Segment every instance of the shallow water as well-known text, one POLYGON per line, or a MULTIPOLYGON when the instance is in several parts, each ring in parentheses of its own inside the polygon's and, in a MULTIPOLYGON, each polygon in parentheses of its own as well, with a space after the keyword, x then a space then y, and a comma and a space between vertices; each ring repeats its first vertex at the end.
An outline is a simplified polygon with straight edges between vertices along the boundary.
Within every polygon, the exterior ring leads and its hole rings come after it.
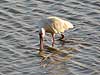
MULTIPOLYGON (((0 0, 0 75, 100 75, 100 22, 100 0, 51 0, 0 0), (65 31, 65 41, 62 43, 61 41, 57 41, 57 39, 61 36, 59 35, 56 36, 56 41, 55 48, 60 49, 67 50, 65 49, 70 48, 75 49, 75 51, 68 51, 75 56, 73 58, 67 61, 67 60, 58 64, 53 64, 46 67, 42 67, 39 63, 40 61, 40 57, 38 56, 39 46, 38 27, 36 24, 37 21, 44 17, 51 16, 51 15, 60 17, 64 19, 66 19, 71 22, 75 25, 75 28, 71 30, 67 31, 65 31)), ((51 45, 51 40, 47 40, 50 39, 50 35, 48 33, 48 36, 46 36, 45 44, 47 45, 51 45)))

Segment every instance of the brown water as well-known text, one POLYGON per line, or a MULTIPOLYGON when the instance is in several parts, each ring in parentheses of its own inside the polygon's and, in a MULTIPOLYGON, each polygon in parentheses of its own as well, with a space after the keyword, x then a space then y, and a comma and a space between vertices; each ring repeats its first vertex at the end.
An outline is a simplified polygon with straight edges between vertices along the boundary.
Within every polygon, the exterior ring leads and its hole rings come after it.
MULTIPOLYGON (((100 0, 0 0, 0 75, 100 75, 100 0), (65 60, 65 61, 58 64, 52 64, 46 67, 42 67, 39 63, 40 61, 40 57, 38 56, 39 46, 38 27, 35 23, 43 17, 51 16, 51 15, 60 17, 64 19, 66 19, 73 23, 75 26, 75 28, 71 30, 67 31, 65 31, 65 40, 62 44, 62 41, 57 41, 57 39, 61 36, 59 35, 56 36, 56 41, 55 48, 60 49, 67 50, 65 49, 70 48, 75 49, 75 51, 67 51, 70 53, 74 55, 74 57, 73 58, 69 60, 65 60)), ((46 35, 45 45, 51 45, 50 35, 46 35)))

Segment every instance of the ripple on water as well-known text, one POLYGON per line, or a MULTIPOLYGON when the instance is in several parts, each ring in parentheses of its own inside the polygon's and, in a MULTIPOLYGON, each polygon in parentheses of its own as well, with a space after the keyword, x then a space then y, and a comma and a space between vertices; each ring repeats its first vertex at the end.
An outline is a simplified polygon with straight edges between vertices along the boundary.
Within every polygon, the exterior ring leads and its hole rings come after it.
POLYGON ((4 0, 0 0, 0 3, 8 3, 8 1, 4 0))
POLYGON ((100 7, 100 2, 95 2, 97 1, 93 2, 92 4, 97 6, 100 7))
POLYGON ((55 2, 51 1, 45 0, 40 1, 42 0, 36 0, 42 2, 45 4, 53 4, 55 2))
POLYGON ((5 10, 6 10, 11 13, 16 14, 21 14, 23 13, 15 9, 7 7, 2 8, 5 10))

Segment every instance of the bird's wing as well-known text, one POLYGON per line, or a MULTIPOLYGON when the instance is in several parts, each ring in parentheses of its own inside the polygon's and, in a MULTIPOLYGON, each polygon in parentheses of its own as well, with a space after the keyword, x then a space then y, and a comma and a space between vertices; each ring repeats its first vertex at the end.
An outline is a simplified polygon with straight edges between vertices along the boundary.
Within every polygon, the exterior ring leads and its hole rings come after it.
POLYGON ((56 32, 57 33, 64 32, 65 29, 63 27, 64 23, 60 20, 56 20, 52 23, 52 27, 56 32))
POLYGON ((73 24, 68 21, 64 21, 64 28, 66 29, 73 28, 73 24))

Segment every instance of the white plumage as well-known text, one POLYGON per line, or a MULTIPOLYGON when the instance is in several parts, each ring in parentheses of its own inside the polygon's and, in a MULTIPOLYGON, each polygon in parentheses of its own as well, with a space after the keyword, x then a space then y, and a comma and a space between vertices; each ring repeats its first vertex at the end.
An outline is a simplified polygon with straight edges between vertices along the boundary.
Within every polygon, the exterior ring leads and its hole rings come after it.
MULTIPOLYGON (((41 28, 40 29, 39 36, 40 34, 40 49, 43 49, 43 37, 45 36, 45 32, 51 33, 52 35, 53 40, 52 43, 52 47, 54 44, 54 34, 64 32, 64 31, 69 29, 74 27, 73 26, 70 22, 64 20, 57 17, 52 16, 50 17, 45 18, 47 19, 43 19, 39 21, 39 24, 41 28)), ((62 33, 62 38, 63 40, 64 36, 62 33)))
POLYGON ((53 33, 57 33, 64 32, 64 30, 68 30, 69 28, 73 28, 73 25, 69 22, 61 19, 57 17, 52 17, 54 16, 50 17, 47 17, 47 18, 40 21, 40 24, 41 28, 44 28, 46 32, 53 33))

